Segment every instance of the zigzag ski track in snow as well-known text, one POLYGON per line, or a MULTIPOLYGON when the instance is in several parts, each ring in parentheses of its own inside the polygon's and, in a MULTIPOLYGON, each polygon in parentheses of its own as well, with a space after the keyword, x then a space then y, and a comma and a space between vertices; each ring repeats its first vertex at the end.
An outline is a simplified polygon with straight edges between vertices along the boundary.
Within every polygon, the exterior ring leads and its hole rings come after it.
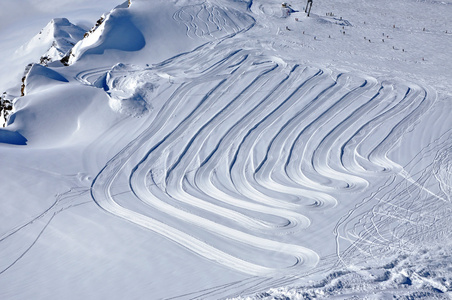
MULTIPOLYGON (((176 58, 160 66, 139 70, 133 66, 121 65, 119 74, 112 71, 105 75, 101 69, 98 77, 109 79, 119 91, 122 83, 138 82, 143 78, 159 78, 159 74, 172 74, 168 80, 160 78, 154 97, 159 100, 150 112, 147 128, 109 161, 93 182, 91 189, 94 201, 106 211, 157 233, 204 257, 251 275, 266 276, 279 274, 296 275, 313 269, 319 261, 319 255, 312 249, 278 240, 280 236, 309 229, 312 214, 325 210, 334 210, 338 203, 337 194, 363 192, 369 184, 369 179, 384 173, 398 171, 398 166, 387 158, 387 154, 408 128, 426 112, 436 99, 436 93, 415 84, 401 81, 380 81, 374 78, 299 65, 289 66, 247 50, 229 51, 219 46, 217 50, 211 51, 207 61, 202 49, 176 58), (281 257, 276 264, 244 258, 245 253, 258 250, 271 252, 281 257), (177 74, 172 70, 184 64, 190 65, 192 72, 177 74), (218 245, 205 243, 206 236, 218 241, 218 245), (232 254, 230 244, 236 245, 232 254), (392 126, 378 126, 384 123, 392 126)), ((80 77, 84 83, 96 71, 80 77)), ((98 80, 92 76, 93 85, 98 80)))

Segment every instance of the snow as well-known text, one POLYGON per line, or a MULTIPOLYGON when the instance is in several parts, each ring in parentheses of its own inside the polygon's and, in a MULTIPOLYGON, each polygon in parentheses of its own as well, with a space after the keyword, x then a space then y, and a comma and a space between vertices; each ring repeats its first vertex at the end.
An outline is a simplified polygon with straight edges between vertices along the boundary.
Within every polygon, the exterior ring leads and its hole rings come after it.
POLYGON ((44 29, 27 43, 19 48, 16 52, 17 56, 35 57, 43 53, 41 60, 44 64, 54 61, 62 59, 78 41, 82 39, 86 31, 86 30, 69 22, 69 20, 62 18, 57 18, 48 23, 44 29))
POLYGON ((42 66, 38 64, 33 64, 27 73, 26 81, 25 79, 24 84, 24 94, 36 93, 41 91, 47 88, 53 88, 59 82, 63 83, 67 83, 68 81, 67 79, 56 71, 42 66))
MULTIPOLYGON (((46 1, 22 0, 4 2, 1 4, 0 15, 1 22, 0 29, 0 38, 2 42, 0 60, 0 64, 10 72, 0 72, 0 89, 2 92, 15 86, 21 80, 26 65, 33 62, 39 62, 40 58, 48 48, 41 52, 34 51, 29 55, 24 55, 24 52, 16 52, 19 48, 27 44, 32 48, 37 48, 42 47, 42 41, 37 40, 37 44, 31 45, 30 43, 33 38, 41 32, 52 19, 65 18, 75 25, 84 29, 92 27, 99 16, 108 11, 117 5, 117 0, 103 0, 99 1, 83 0, 78 1, 77 5, 73 5, 73 1, 69 1, 65 0, 61 1, 54 0, 46 1)), ((17 97, 19 94, 16 89, 15 93, 17 97)))
MULTIPOLYGON (((70 8, 70 2, 56 6, 64 16, 51 16, 47 10, 30 4, 25 15, 33 20, 23 29, 9 17, 8 31, 0 30, 5 40, 0 63, 12 73, 0 75, 0 86, 15 103, 6 128, 0 128, 0 188, 0 299, 125 299, 252 299, 359 298, 376 299, 396 297, 446 299, 452 297, 450 256, 452 120, 451 62, 447 49, 452 49, 452 29, 449 20, 452 2, 400 0, 314 2, 310 17, 305 16, 303 1, 284 6, 269 0, 171 0, 111 2, 106 0, 93 3, 81 1, 79 9, 70 8), (12 37, 27 29, 28 41, 12 37), (39 64, 41 56, 52 57, 47 66, 39 64), (7 59, 12 52, 17 59, 7 59)), ((12 4, 4 5, 13 14, 19 10, 12 4)))

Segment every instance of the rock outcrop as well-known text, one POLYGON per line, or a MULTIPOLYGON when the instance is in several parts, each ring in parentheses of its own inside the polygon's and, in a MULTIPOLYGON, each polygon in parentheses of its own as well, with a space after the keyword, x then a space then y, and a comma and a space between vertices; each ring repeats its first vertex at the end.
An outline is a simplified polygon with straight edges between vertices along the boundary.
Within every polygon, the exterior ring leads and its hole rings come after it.
POLYGON ((1 127, 5 127, 8 121, 10 115, 13 109, 13 101, 10 97, 5 91, 0 97, 0 125, 1 127))

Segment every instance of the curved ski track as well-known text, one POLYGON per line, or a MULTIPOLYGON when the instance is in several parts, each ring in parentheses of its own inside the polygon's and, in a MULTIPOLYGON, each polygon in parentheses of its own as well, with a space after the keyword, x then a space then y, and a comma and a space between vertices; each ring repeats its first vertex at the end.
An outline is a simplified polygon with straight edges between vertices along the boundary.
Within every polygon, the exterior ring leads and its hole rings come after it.
MULTIPOLYGON (((349 73, 337 74, 330 70, 297 65, 289 67, 280 59, 264 56, 229 43, 224 40, 203 46, 191 52, 179 55, 158 65, 138 71, 135 66, 128 76, 155 78, 163 74, 172 80, 159 82, 152 99, 145 99, 155 108, 148 117, 147 127, 108 162, 94 180, 91 187, 92 198, 105 211, 157 233, 201 256, 244 273, 260 276, 300 275, 314 268, 320 259, 316 252, 296 243, 289 243, 287 237, 293 232, 308 229, 312 220, 307 216, 313 212, 335 208, 339 194, 365 191, 374 176, 400 171, 400 167, 387 158, 387 154, 436 99, 435 93, 418 85, 397 80, 385 81, 349 73), (266 257, 277 257, 276 261, 267 261, 266 257), (268 256, 247 253, 272 253, 268 256)), ((233 20, 226 21, 217 16, 215 7, 203 5, 184 8, 174 15, 174 19, 187 24, 187 34, 199 37, 212 32, 212 24, 222 29, 222 24, 236 24, 233 20), (210 20, 203 30, 196 19, 210 20)), ((82 83, 100 87, 107 70, 99 69, 81 73, 77 77, 82 83)), ((115 78, 115 88, 120 90, 122 78, 115 78)), ((240 32, 239 25, 231 31, 240 32)))
POLYGON ((254 25, 254 21, 251 16, 239 12, 232 9, 225 8, 206 2, 201 4, 183 6, 177 12, 173 14, 173 20, 184 25, 186 29, 186 33, 188 37, 195 39, 207 36, 216 37, 237 33, 242 31, 248 27, 254 25))
POLYGON ((167 83, 160 87, 159 95, 149 101, 158 102, 155 115, 142 133, 107 163, 92 184, 92 196, 98 205, 110 213, 147 228, 168 238, 199 255, 240 271, 254 275, 269 276, 275 273, 293 275, 313 268, 320 259, 315 252, 300 245, 279 241, 279 236, 307 228, 311 222, 305 214, 315 210, 333 209, 337 203, 335 193, 364 190, 368 184, 366 177, 396 168, 386 155, 408 127, 426 111, 434 98, 423 88, 404 82, 379 82, 373 78, 365 78, 350 74, 333 75, 331 71, 295 65, 291 70, 271 60, 244 50, 228 52, 218 50, 207 58, 195 52, 153 68, 144 70, 142 75, 134 71, 132 76, 144 76, 148 72, 172 73, 174 66, 198 65, 196 74, 182 74, 178 84, 167 83), (241 248, 274 252, 283 257, 288 264, 280 266, 268 266, 262 261, 242 258, 241 248), (121 189, 127 194, 127 200, 114 194, 121 189), (210 242, 206 239, 212 236, 225 242, 210 242), (224 244, 237 246, 233 251, 224 244))

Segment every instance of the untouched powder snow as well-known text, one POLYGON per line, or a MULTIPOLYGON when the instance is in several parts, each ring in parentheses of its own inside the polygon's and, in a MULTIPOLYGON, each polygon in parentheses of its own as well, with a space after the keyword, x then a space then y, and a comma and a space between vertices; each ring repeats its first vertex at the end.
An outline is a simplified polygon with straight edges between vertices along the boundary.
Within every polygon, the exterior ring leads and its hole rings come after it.
POLYGON ((42 32, 16 52, 36 62, 28 66, 23 81, 10 85, 1 81, 15 105, 5 128, 0 128, 0 257, 0 299, 204 299, 417 298, 448 299, 452 296, 451 259, 452 234, 449 229, 452 216, 452 117, 451 63, 447 49, 452 49, 451 1, 337 1, 333 3, 314 1, 310 17, 304 13, 304 2, 282 4, 267 0, 154 0, 134 0, 114 4, 86 34, 66 19, 54 19, 42 32), (38 64, 41 56, 50 56, 47 66, 38 64))

